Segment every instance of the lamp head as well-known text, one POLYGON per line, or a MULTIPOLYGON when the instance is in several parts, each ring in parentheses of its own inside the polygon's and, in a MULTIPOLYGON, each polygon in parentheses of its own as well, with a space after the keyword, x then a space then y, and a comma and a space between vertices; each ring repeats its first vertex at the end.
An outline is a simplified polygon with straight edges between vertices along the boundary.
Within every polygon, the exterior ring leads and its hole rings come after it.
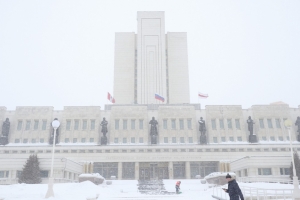
POLYGON ((290 128, 292 127, 292 121, 289 119, 285 120, 284 123, 285 127, 290 128))
POLYGON ((52 127, 55 129, 57 129, 60 125, 60 123, 56 117, 52 123, 52 127))

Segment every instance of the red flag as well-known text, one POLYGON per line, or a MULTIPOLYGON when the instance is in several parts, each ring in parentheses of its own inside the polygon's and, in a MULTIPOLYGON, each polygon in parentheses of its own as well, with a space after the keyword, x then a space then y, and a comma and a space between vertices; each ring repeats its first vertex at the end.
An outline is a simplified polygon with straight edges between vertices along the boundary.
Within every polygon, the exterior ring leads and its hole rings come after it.
POLYGON ((107 97, 110 102, 115 103, 115 100, 109 92, 107 97))
POLYGON ((205 94, 198 92, 198 97, 203 98, 208 98, 208 94, 205 94))

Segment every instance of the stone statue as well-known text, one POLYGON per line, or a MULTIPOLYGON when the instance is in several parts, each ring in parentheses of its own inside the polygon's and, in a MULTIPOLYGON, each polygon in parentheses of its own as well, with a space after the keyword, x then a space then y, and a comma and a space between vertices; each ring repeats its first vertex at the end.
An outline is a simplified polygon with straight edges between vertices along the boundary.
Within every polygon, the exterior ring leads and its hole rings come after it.
POLYGON ((103 120, 100 125, 102 126, 101 132, 103 133, 103 136, 107 136, 106 135, 108 131, 107 127, 108 123, 109 122, 105 120, 107 119, 103 118, 103 120))
POLYGON ((204 121, 202 117, 201 116, 199 122, 198 120, 199 126, 199 130, 201 134, 201 135, 205 135, 206 131, 205 119, 204 121))
POLYGON ((151 124, 150 135, 153 136, 157 136, 158 134, 157 126, 158 124, 157 119, 156 121, 154 117, 152 117, 152 120, 148 123, 151 124))
POLYGON ((250 135, 253 135, 253 125, 255 124, 253 120, 252 121, 251 116, 249 116, 247 121, 248 125, 248 130, 250 131, 250 135))
POLYGON ((3 122, 2 129, 2 131, 0 135, 0 145, 4 145, 8 144, 8 137, 10 129, 10 125, 9 118, 5 118, 7 119, 3 122))
POLYGON ((298 128, 297 133, 298 131, 300 135, 300 117, 298 116, 296 121, 295 124, 298 128))
POLYGON ((7 137, 8 137, 10 128, 10 125, 9 118, 5 118, 7 119, 3 122, 2 129, 2 136, 7 137))

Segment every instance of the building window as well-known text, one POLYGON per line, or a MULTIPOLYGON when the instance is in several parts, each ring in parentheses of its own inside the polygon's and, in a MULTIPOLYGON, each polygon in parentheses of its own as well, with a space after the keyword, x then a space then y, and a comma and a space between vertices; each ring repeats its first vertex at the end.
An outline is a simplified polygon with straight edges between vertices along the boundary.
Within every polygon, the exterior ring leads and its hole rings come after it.
POLYGON ((213 137, 213 141, 214 143, 218 143, 218 138, 217 137, 213 137))
POLYGON ((131 143, 135 143, 135 138, 133 137, 131 137, 131 143))
POLYGON ((91 130, 95 130, 95 120, 91 120, 91 130))
POLYGON ((71 125, 71 121, 69 120, 67 120, 66 125, 66 130, 70 130, 71 125))
POLYGON ((39 121, 37 120, 35 120, 34 123, 34 130, 38 130, 39 121))
POLYGON ((193 143, 193 137, 189 137, 189 143, 193 143))
POLYGON ((135 128, 135 120, 133 119, 131 119, 131 129, 134 130, 135 128))
POLYGON ((172 143, 176 143, 176 137, 172 137, 172 143))
POLYGON ((220 127, 220 129, 224 129, 224 120, 223 119, 219 119, 220 127))
POLYGON ((190 119, 188 119, 187 122, 188 129, 192 129, 192 120, 190 119))
POLYGON ((69 138, 65 138, 65 143, 69 143, 69 138))
POLYGON ((260 128, 263 129, 264 129, 264 120, 263 119, 259 119, 260 128))
POLYGON ((115 130, 119 130, 119 120, 117 118, 115 121, 115 130))
POLYGON ((283 141, 283 137, 281 136, 278 137, 279 141, 283 141))
POLYGON ((164 143, 168 143, 168 137, 164 137, 164 143))
POLYGON ((143 119, 140 119, 139 122, 139 129, 143 129, 143 119))
POLYGON ((234 142, 234 137, 229 137, 229 140, 232 142, 234 142))
POLYGON ((238 142, 239 141, 242 141, 242 137, 238 136, 240 137, 237 137, 238 142))
POLYGON ((123 130, 126 130, 127 128, 127 120, 123 120, 123 130))
POLYGON ((31 142, 32 143, 36 143, 36 139, 32 139, 31 142))
POLYGON ((267 140, 265 135, 264 137, 263 135, 262 140, 265 141, 267 140))
POLYGON ((79 120, 75 120, 74 129, 74 130, 78 130, 79 126, 79 120))
POLYGON ((247 169, 242 170, 244 171, 244 176, 248 176, 248 174, 247 169))
POLYGON ((280 119, 275 119, 276 127, 277 128, 281 128, 280 119))
POLYGON ((48 178, 48 171, 44 170, 41 170, 40 173, 40 177, 43 178, 48 178))
POLYGON ((40 143, 44 143, 44 139, 42 139, 44 138, 40 139, 40 143))
POLYGON ((127 142, 127 138, 123 138, 123 143, 126 144, 127 142))
POLYGON ((15 143, 19 143, 21 141, 19 139, 15 139, 15 143))
POLYGON ((139 143, 143 143, 143 137, 140 137, 139 139, 139 143))
POLYGON ((0 171, 0 178, 8 178, 9 172, 10 171, 0 171))
POLYGON ((214 119, 211 120, 212 125, 212 129, 215 130, 216 130, 216 120, 214 119))
POLYGON ((42 130, 46 130, 47 121, 45 120, 43 120, 42 123, 42 130))
POLYGON ((26 124, 25 130, 30 130, 30 126, 31 122, 32 121, 28 120, 27 119, 26 124))
POLYGON ((23 172, 18 170, 16 174, 16 178, 20 178, 20 177, 22 173, 23 172))
POLYGON ((167 129, 167 119, 164 119, 163 122, 163 128, 166 129, 167 129))
POLYGON ((186 143, 184 141, 184 137, 180 137, 180 143, 186 143))
POLYGON ((22 121, 18 121, 18 123, 17 130, 21 130, 22 128, 22 121))
POLYGON ((231 119, 227 119, 227 123, 228 129, 232 129, 232 120, 231 119))
POLYGON ((90 138, 90 143, 93 143, 94 142, 94 138, 90 138))
POLYGON ((117 144, 118 142, 118 138, 114 138, 114 143, 117 144))
POLYGON ((28 139, 23 139, 23 143, 27 143, 28 141, 28 139))
POLYGON ((280 168, 280 175, 290 175, 290 168, 280 168))
POLYGON ((176 120, 174 119, 171 120, 172 125, 172 129, 176 129, 176 120))
POLYGON ((271 141, 275 141, 275 137, 273 136, 271 136, 270 139, 271 141))
POLYGON ((240 127, 240 120, 239 119, 235 119, 235 120, 236 129, 240 129, 238 130, 242 129, 240 127))
POLYGON ((287 138, 287 141, 291 140, 290 139, 288 135, 286 138, 287 138))
POLYGON ((226 138, 225 137, 221 137, 222 142, 226 142, 226 138))
POLYGON ((258 168, 258 175, 272 175, 272 171, 271 168, 258 168))
POLYGON ((87 120, 83 120, 82 129, 85 130, 87 129, 87 120))
POLYGON ((273 128, 272 121, 271 119, 267 119, 268 127, 269 128, 273 128))
POLYGON ((73 143, 77 143, 77 138, 73 138, 73 143))
POLYGON ((85 143, 86 141, 86 139, 85 138, 81 138, 81 143, 85 143))
POLYGON ((180 130, 183 130, 184 128, 184 123, 183 119, 181 119, 179 120, 180 130))

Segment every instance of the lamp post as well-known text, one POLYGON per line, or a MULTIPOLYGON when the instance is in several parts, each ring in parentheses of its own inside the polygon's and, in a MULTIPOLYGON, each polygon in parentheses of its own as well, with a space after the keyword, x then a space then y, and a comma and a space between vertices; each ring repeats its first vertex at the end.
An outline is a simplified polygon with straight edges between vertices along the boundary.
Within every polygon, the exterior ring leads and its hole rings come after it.
POLYGON ((52 126, 54 130, 53 141, 52 153, 51 168, 51 172, 48 185, 48 190, 46 194, 45 198, 54 197, 53 186, 54 179, 53 176, 53 170, 54 154, 55 150, 56 136, 56 132, 58 128, 60 125, 60 123, 56 117, 52 123, 52 126))
POLYGON ((294 187, 293 194, 293 199, 296 200, 300 200, 300 194, 299 183, 298 178, 296 172, 294 160, 294 155, 292 146, 291 129, 292 125, 292 121, 288 119, 284 121, 285 126, 288 130, 290 141, 290 145, 292 161, 293 169, 293 183, 294 187))

